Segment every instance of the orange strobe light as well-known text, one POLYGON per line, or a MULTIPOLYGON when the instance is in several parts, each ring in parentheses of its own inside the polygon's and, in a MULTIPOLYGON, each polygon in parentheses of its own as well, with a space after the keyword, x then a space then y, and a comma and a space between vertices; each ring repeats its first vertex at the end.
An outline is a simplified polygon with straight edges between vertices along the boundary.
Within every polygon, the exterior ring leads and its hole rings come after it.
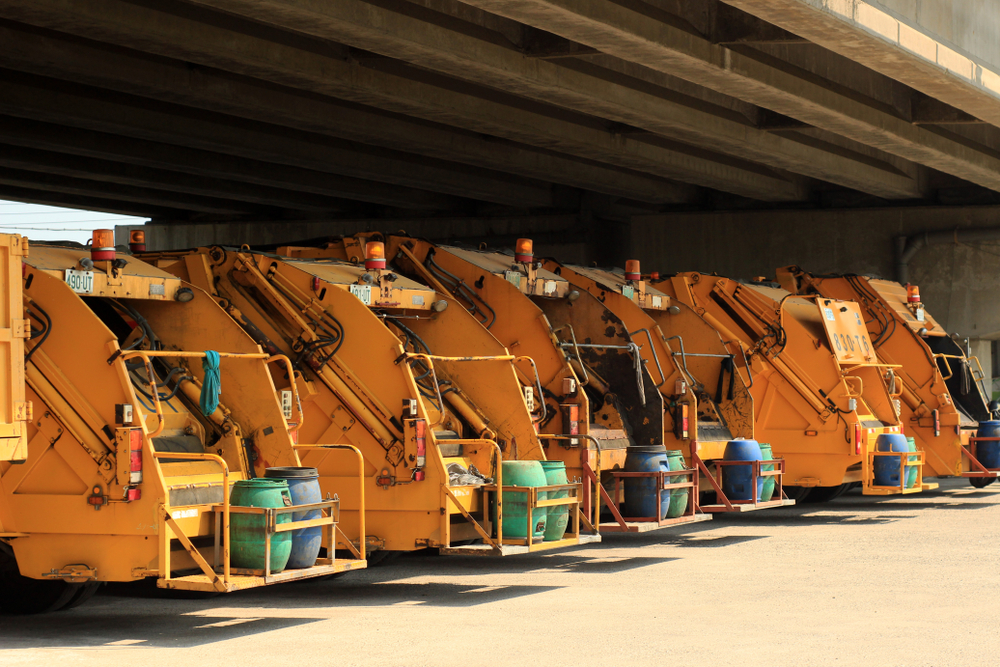
POLYGON ((533 261, 533 242, 531 239, 521 238, 517 240, 515 248, 515 261, 522 263, 529 263, 533 261))
POLYGON ((91 250, 91 259, 94 261, 111 260, 115 260, 114 234, 114 230, 104 229, 98 229, 93 231, 92 235, 91 250))
POLYGON ((366 244, 366 254, 365 267, 367 270, 378 269, 386 269, 386 264, 384 242, 373 241, 366 244))
POLYGON ((639 260, 626 260, 625 276, 626 280, 633 281, 641 280, 640 264, 639 260))
POLYGON ((146 252, 145 234, 144 231, 138 230, 131 230, 129 237, 129 247, 131 252, 135 253, 146 252))

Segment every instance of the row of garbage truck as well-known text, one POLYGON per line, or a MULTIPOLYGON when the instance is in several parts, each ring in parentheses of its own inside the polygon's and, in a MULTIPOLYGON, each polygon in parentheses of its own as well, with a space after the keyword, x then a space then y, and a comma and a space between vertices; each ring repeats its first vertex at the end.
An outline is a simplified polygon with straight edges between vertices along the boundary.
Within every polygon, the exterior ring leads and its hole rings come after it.
POLYGON ((869 495, 904 495, 935 488, 934 478, 961 476, 982 487, 1000 475, 1000 433, 978 361, 925 310, 916 287, 855 275, 813 275, 793 266, 779 269, 773 280, 744 281, 697 273, 644 273, 636 260, 617 270, 569 265, 535 256, 530 238, 509 249, 449 247, 406 236, 365 233, 313 245, 260 248, 216 246, 177 251, 147 250, 142 230, 133 230, 128 247, 116 247, 112 230, 96 230, 89 245, 31 243, 17 235, 0 235, 0 378, 0 609, 17 614, 67 609, 89 600, 100 584, 154 578, 159 588, 216 593, 334 575, 369 566, 392 554, 433 548, 443 555, 508 556, 599 542, 602 534, 665 529, 711 519, 716 513, 767 510, 802 502, 826 502, 855 487, 869 495))

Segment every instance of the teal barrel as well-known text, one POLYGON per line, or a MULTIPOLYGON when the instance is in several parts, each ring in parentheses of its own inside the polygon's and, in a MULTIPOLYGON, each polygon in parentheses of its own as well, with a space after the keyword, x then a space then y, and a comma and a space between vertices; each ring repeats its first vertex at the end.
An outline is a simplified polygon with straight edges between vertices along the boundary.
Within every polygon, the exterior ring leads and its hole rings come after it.
MULTIPOLYGON (((555 541, 563 538, 568 526, 569 512, 570 505, 559 506, 547 508, 546 528, 544 534, 544 541, 555 541)), ((545 473, 547 485, 560 485, 568 483, 565 463, 561 461, 542 461, 541 465, 545 473)), ((547 500, 569 498, 569 489, 547 492, 547 500)))
MULTIPOLYGON (((505 538, 526 538, 528 503, 527 492, 503 491, 503 532, 505 538)), ((502 461, 503 486, 539 487, 547 485, 546 475, 540 461, 502 461)), ((532 514, 532 538, 544 539, 547 521, 547 508, 538 508, 532 514)), ((548 499, 546 492, 538 492, 538 500, 548 499)))
MULTIPOLYGON (((655 518, 661 520, 668 514, 671 494, 669 490, 663 491, 658 498, 659 480, 654 477, 626 477, 623 484, 625 496, 622 509, 625 516, 635 518, 655 518)), ((669 470, 665 445, 656 446, 632 446, 627 448, 624 470, 628 472, 658 472, 662 470, 669 470)))
MULTIPOLYGON (((876 456, 874 463, 874 485, 879 486, 901 486, 906 480, 900 480, 900 456, 876 456)), ((877 437, 875 445, 876 452, 908 452, 907 438, 903 434, 885 433, 877 437)))
MULTIPOLYGON (((233 567, 260 570, 265 569, 265 550, 266 518, 262 515, 232 513, 230 520, 231 563, 233 567)), ((238 480, 234 485, 230 498, 230 505, 241 507, 274 508, 287 507, 292 505, 287 482, 283 480, 266 479, 238 480)), ((292 536, 290 532, 272 534, 270 572, 279 572, 285 569, 292 549, 292 536)), ((277 517, 276 524, 287 523, 292 520, 291 514, 284 514, 277 517)))
MULTIPOLYGON (((265 470, 265 479, 282 479, 287 482, 293 506, 312 504, 322 502, 322 492, 320 487, 318 469, 310 467, 272 467, 265 470)), ((322 544, 322 527, 316 526, 291 531, 292 539, 291 553, 286 568, 297 569, 314 567, 322 544)), ((322 517, 322 510, 316 509, 311 511, 296 512, 292 514, 292 521, 318 519, 322 517)))
MULTIPOLYGON (((733 466, 722 466, 723 491, 730 500, 753 500, 754 468, 750 465, 735 465, 733 466)), ((757 441, 750 439, 729 440, 723 454, 724 460, 743 461, 762 461, 761 447, 757 441)), ((764 478, 757 476, 756 481, 757 500, 762 499, 764 478)))
MULTIPOLYGON (((776 484, 774 476, 764 478, 763 488, 760 499, 763 503, 772 499, 776 484)), ((768 461, 773 460, 773 453, 770 443, 760 443, 760 447, 762 455, 762 460, 768 461)), ((774 466, 773 464, 761 465, 761 471, 774 471, 774 466)))
MULTIPOLYGON (((909 465, 905 467, 906 479, 906 488, 909 489, 914 487, 916 483, 918 474, 918 467, 914 465, 909 465)), ((913 437, 906 437, 908 452, 918 452, 915 441, 913 437)), ((909 455, 907 463, 914 463, 917 461, 917 457, 909 455)))
MULTIPOLYGON (((667 518, 675 518, 683 515, 687 508, 689 497, 689 489, 683 488, 680 489, 677 488, 668 490, 670 494, 667 518)), ((667 461, 668 469, 672 471, 684 470, 686 466, 682 451, 678 450, 671 450, 667 452, 667 461)), ((667 478, 667 484, 682 483, 689 478, 682 475, 667 478)))

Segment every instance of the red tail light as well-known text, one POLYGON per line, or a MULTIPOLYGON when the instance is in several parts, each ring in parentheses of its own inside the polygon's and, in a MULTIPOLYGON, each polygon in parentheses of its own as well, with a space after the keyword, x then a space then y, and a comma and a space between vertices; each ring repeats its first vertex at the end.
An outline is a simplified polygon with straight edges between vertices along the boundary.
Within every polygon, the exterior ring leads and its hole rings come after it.
POLYGON ((315 276, 312 279, 312 289, 314 292, 318 292, 320 288, 320 278, 315 276))
POLYGON ((863 431, 860 423, 855 423, 854 428, 854 436, 855 454, 859 456, 862 452, 862 435, 863 431))
POLYGON ((415 481, 422 481, 426 478, 423 469, 426 464, 426 421, 422 419, 414 422, 416 453, 416 469, 414 477, 415 481))
POLYGON ((129 434, 130 438, 130 485, 134 485, 142 483, 143 479, 142 439, 142 431, 139 429, 132 429, 129 434))

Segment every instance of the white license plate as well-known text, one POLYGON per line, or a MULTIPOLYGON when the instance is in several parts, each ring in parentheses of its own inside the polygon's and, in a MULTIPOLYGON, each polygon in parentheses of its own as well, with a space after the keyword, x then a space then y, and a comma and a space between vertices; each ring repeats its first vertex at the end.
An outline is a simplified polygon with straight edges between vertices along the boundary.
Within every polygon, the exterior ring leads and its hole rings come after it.
POLYGON ((90 271, 79 271, 66 269, 65 272, 65 282, 74 292, 88 294, 93 292, 94 278, 94 272, 90 271))

